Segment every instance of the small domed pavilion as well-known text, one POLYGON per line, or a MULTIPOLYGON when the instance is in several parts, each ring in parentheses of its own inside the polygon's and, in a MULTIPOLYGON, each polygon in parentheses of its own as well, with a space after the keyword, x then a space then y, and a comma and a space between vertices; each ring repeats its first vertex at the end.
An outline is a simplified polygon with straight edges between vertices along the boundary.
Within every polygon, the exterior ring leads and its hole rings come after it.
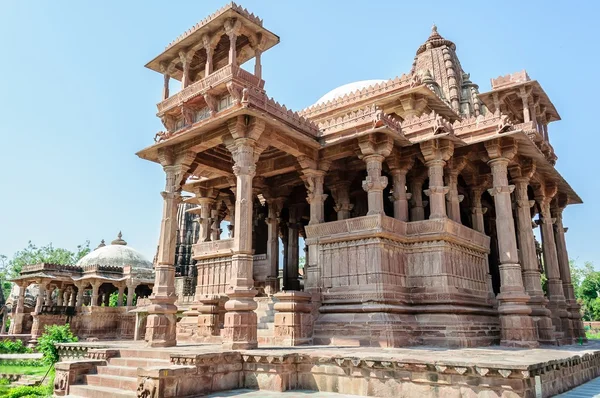
POLYGON ((97 248, 82 258, 74 265, 61 265, 44 263, 24 266, 19 277, 12 280, 19 288, 19 292, 12 310, 12 319, 9 334, 31 334, 32 338, 40 337, 45 325, 69 323, 73 332, 81 338, 91 337, 102 338, 133 338, 135 314, 130 312, 134 304, 134 297, 141 298, 149 297, 154 283, 154 277, 152 263, 136 250, 130 247, 119 232, 118 237, 107 246, 103 239, 97 248), (26 290, 31 285, 37 285, 38 291, 34 307, 26 307, 25 302, 26 290), (110 296, 118 291, 117 306, 110 306, 110 296))

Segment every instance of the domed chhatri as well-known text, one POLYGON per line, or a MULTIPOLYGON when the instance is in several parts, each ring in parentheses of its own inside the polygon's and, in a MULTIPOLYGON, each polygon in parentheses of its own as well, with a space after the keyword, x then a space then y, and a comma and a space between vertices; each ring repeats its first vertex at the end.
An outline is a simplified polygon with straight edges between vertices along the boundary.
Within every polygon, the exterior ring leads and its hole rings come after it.
POLYGON ((117 239, 113 240, 110 245, 100 246, 79 260, 76 265, 81 266, 95 265, 124 267, 125 266, 130 266, 135 269, 137 268, 152 269, 152 262, 147 259, 140 253, 136 250, 128 246, 126 241, 122 239, 122 233, 119 232, 117 239))
POLYGON ((325 103, 332 100, 368 87, 376 84, 385 82, 387 80, 379 79, 368 80, 358 81, 346 84, 338 87, 328 92, 316 101, 314 105, 325 103))

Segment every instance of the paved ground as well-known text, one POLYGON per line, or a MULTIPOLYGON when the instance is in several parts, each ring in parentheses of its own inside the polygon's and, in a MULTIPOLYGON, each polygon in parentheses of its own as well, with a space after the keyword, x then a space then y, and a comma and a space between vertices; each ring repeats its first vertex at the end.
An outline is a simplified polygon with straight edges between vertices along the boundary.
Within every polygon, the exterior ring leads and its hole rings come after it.
POLYGON ((28 359, 40 359, 44 356, 43 355, 42 353, 26 353, 22 354, 0 354, 0 360, 9 360, 15 359, 19 360, 28 359))
MULTIPOLYGON (((524 349, 495 346, 478 348, 451 349, 439 347, 419 346, 403 348, 351 347, 316 346, 274 347, 263 346, 247 353, 255 355, 284 355, 294 353, 315 356, 366 358, 376 358, 382 360, 390 359, 398 361, 409 361, 417 363, 432 363, 453 366, 476 365, 481 367, 505 365, 511 367, 527 366, 589 353, 600 351, 600 341, 591 341, 583 345, 573 345, 557 347, 553 346, 547 346, 535 349, 524 349)), ((179 343, 176 348, 155 348, 151 350, 160 350, 185 354, 215 353, 224 352, 220 344, 179 343)), ((99 342, 86 342, 70 343, 64 345, 73 345, 110 348, 108 347, 135 349, 143 350, 148 349, 143 341, 101 341, 99 342)))
POLYGON ((300 391, 276 392, 249 390, 234 390, 232 391, 224 392, 208 395, 207 398, 223 398, 228 397, 251 398, 273 398, 283 396, 286 398, 360 398, 359 396, 320 392, 310 391, 300 391))
MULTIPOLYGON (((600 377, 587 382, 578 387, 560 395, 556 396, 556 398, 595 398, 600 397, 600 377)), ((240 396, 245 397, 244 394, 240 396)))

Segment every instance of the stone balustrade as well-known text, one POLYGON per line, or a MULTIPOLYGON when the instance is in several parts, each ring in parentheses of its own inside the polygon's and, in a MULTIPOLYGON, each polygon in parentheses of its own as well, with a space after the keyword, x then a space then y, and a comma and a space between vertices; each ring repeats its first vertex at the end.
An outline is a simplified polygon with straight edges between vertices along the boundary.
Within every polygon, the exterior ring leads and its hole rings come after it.
POLYGON ((193 259, 200 260, 206 258, 210 258, 222 256, 229 256, 233 253, 234 247, 234 238, 224 239, 214 241, 202 242, 193 245, 193 259))
POLYGON ((235 81, 245 86, 253 86, 262 89, 265 81, 237 66, 230 64, 214 72, 207 77, 196 82, 183 89, 165 100, 161 102, 157 105, 159 114, 162 114, 198 96, 205 94, 208 90, 231 81, 235 81))

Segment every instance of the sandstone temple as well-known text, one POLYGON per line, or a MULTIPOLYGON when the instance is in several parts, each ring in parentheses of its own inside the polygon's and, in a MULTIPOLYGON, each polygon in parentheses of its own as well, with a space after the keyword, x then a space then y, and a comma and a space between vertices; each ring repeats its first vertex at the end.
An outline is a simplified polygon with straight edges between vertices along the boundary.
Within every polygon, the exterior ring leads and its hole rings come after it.
POLYGON ((540 84, 523 71, 491 80, 492 90, 481 94, 461 65, 453 42, 442 37, 434 26, 428 39, 418 47, 410 73, 388 80, 356 82, 331 91, 312 106, 296 113, 266 95, 260 55, 278 43, 280 38, 265 28, 261 19, 236 6, 228 6, 204 20, 172 42, 146 66, 164 76, 163 98, 157 110, 166 130, 156 134, 154 144, 138 152, 139 157, 161 164, 165 172, 164 211, 146 334, 150 346, 175 345, 178 330, 186 329, 186 337, 197 341, 218 340, 231 349, 257 347, 257 296, 272 296, 294 314, 275 327, 275 342, 392 347, 422 344, 461 347, 497 344, 533 348, 541 344, 568 344, 585 337, 571 282, 562 213, 565 207, 582 201, 554 167, 557 160, 547 126, 561 118, 540 84), (195 296, 178 327, 176 316, 175 265, 183 256, 175 248, 189 247, 186 263, 195 262, 195 296), (177 214, 182 190, 192 195, 183 199, 199 224, 191 242, 182 232, 177 214), (302 236, 308 249, 303 290, 298 280, 299 240, 302 236), (542 265, 536 254, 533 227, 540 227, 543 250, 542 265), (170 78, 181 82, 181 90, 170 94, 170 78), (547 273, 547 293, 542 289, 540 272, 547 273), (220 227, 223 220, 228 221, 228 237, 224 238, 220 227), (240 65, 254 62, 251 73, 240 65), (277 277, 283 267, 282 285, 277 277))
MULTIPOLYGON (((33 318, 32 337, 51 319, 53 308, 72 308, 74 318, 116 312, 110 333, 99 319, 91 333, 84 320, 74 323, 77 333, 115 339, 140 338, 154 351, 79 345, 77 349, 87 350, 87 361, 58 363, 56 395, 96 396, 90 388, 109 393, 115 388, 137 390, 138 397, 183 396, 245 386, 282 390, 298 387, 379 396, 401 396, 393 385, 419 386, 451 380, 478 394, 492 389, 502 396, 535 396, 539 384, 544 396, 572 387, 600 373, 600 354, 549 359, 525 367, 432 361, 408 361, 358 358, 352 348, 445 347, 455 349, 496 346, 527 348, 569 345, 586 342, 579 306, 573 293, 562 214, 566 206, 583 202, 555 168, 556 156, 548 126, 561 117, 539 82, 523 71, 491 79, 491 91, 481 92, 460 63, 456 45, 433 28, 402 75, 386 80, 359 81, 332 90, 308 108, 294 112, 266 94, 261 55, 281 41, 258 17, 232 2, 187 30, 145 66, 163 76, 162 98, 156 108, 165 130, 155 134, 153 144, 136 153, 140 158, 160 165, 164 171, 163 212, 157 253, 152 266, 125 264, 112 268, 96 255, 96 263, 63 268, 45 264, 25 268, 17 284, 39 283, 41 288, 33 318), (96 305, 116 289, 124 309, 96 305), (82 291, 91 287, 90 306, 80 307, 82 291), (346 389, 340 380, 350 375, 361 380, 346 389), (49 285, 60 290, 57 296, 43 295, 49 285), (288 353, 269 351, 269 347, 293 347, 288 353), (336 347, 344 347, 344 354, 323 354, 336 347), (533 232, 537 227, 542 242, 539 250, 533 232), (129 297, 134 291, 141 297, 134 306, 129 297), (392 376, 395 384, 373 384, 392 376), (308 345, 308 351, 292 351, 297 345, 308 345), (192 353, 194 343, 203 349, 192 353)), ((12 313, 14 333, 22 333, 23 294, 12 313)))

